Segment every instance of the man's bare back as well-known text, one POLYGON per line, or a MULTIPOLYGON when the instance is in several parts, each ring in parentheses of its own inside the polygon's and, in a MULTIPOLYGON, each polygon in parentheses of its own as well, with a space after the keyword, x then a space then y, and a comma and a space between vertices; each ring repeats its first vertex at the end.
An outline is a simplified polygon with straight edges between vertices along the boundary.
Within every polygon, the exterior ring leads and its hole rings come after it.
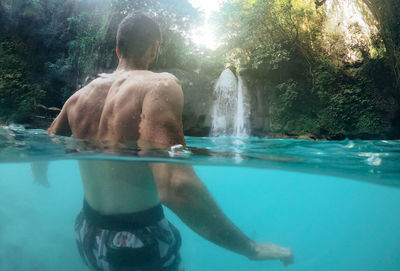
MULTIPOLYGON (((110 144, 117 143, 123 143, 127 144, 140 142, 138 144, 155 143, 162 146, 167 143, 184 143, 183 134, 175 134, 176 127, 172 127, 174 137, 164 138, 153 123, 158 120, 162 126, 169 124, 175 126, 182 122, 177 117, 181 116, 182 91, 177 80, 173 75, 166 73, 156 73, 140 70, 142 71, 118 71, 112 74, 103 74, 85 87, 76 92, 66 103, 63 109, 66 113, 71 133, 77 138, 110 144), (171 106, 176 106, 171 112, 171 106)), ((102 161, 79 161, 85 193, 85 199, 94 209, 104 214, 130 213, 150 208, 160 203, 151 168, 145 163, 102 161)), ((56 127, 59 122, 55 122, 50 131, 56 127)))
POLYGON ((176 98, 169 96, 183 95, 177 80, 173 75, 166 73, 155 73, 148 71, 118 71, 112 74, 104 74, 74 94, 67 103, 68 117, 71 129, 75 137, 95 141, 100 141, 113 143, 122 142, 129 142, 149 139, 149 134, 153 131, 146 131, 146 121, 152 121, 146 118, 146 113, 152 113, 158 110, 162 115, 163 106, 165 106, 165 101, 159 101, 163 98, 167 99, 176 98))

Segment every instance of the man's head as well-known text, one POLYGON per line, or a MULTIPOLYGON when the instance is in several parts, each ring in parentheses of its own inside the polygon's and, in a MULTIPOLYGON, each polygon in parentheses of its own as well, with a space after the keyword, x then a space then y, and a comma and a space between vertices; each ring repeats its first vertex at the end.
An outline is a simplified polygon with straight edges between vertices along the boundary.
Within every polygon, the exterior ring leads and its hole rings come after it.
POLYGON ((156 58, 158 51, 158 47, 161 40, 161 32, 157 23, 147 16, 141 13, 133 13, 124 18, 119 25, 117 35, 117 51, 118 57, 129 61, 133 61, 136 64, 150 64, 142 62, 151 62, 156 58))

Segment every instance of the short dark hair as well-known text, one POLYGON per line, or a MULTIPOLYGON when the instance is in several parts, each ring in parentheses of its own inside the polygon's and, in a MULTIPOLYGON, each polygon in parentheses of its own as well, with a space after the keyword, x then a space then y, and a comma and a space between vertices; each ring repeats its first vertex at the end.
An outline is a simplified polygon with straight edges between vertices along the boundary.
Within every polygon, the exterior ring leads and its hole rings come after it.
POLYGON ((127 58, 131 58, 135 61, 139 61, 143 56, 148 48, 156 41, 161 41, 161 32, 158 24, 154 20, 142 13, 132 13, 127 16, 123 19, 119 25, 117 33, 117 47, 121 57, 127 58))

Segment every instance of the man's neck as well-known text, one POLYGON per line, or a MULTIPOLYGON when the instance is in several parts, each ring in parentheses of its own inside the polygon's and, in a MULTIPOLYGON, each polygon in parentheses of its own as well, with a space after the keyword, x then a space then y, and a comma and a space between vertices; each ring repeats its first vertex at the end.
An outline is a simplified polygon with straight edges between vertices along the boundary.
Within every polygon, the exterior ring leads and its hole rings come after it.
POLYGON ((117 71, 122 71, 141 70, 148 70, 149 64, 147 63, 136 63, 132 61, 127 61, 124 59, 120 59, 119 64, 116 70, 117 71))

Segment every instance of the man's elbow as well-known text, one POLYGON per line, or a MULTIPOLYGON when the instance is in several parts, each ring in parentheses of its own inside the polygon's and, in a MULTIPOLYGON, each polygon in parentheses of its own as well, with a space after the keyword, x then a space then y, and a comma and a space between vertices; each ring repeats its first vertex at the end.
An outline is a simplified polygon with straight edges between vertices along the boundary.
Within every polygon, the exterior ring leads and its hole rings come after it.
POLYGON ((191 203, 195 196, 199 188, 196 184, 190 181, 182 180, 179 181, 175 180, 174 182, 169 184, 159 191, 159 196, 161 203, 171 209, 179 209, 183 208, 191 203))

